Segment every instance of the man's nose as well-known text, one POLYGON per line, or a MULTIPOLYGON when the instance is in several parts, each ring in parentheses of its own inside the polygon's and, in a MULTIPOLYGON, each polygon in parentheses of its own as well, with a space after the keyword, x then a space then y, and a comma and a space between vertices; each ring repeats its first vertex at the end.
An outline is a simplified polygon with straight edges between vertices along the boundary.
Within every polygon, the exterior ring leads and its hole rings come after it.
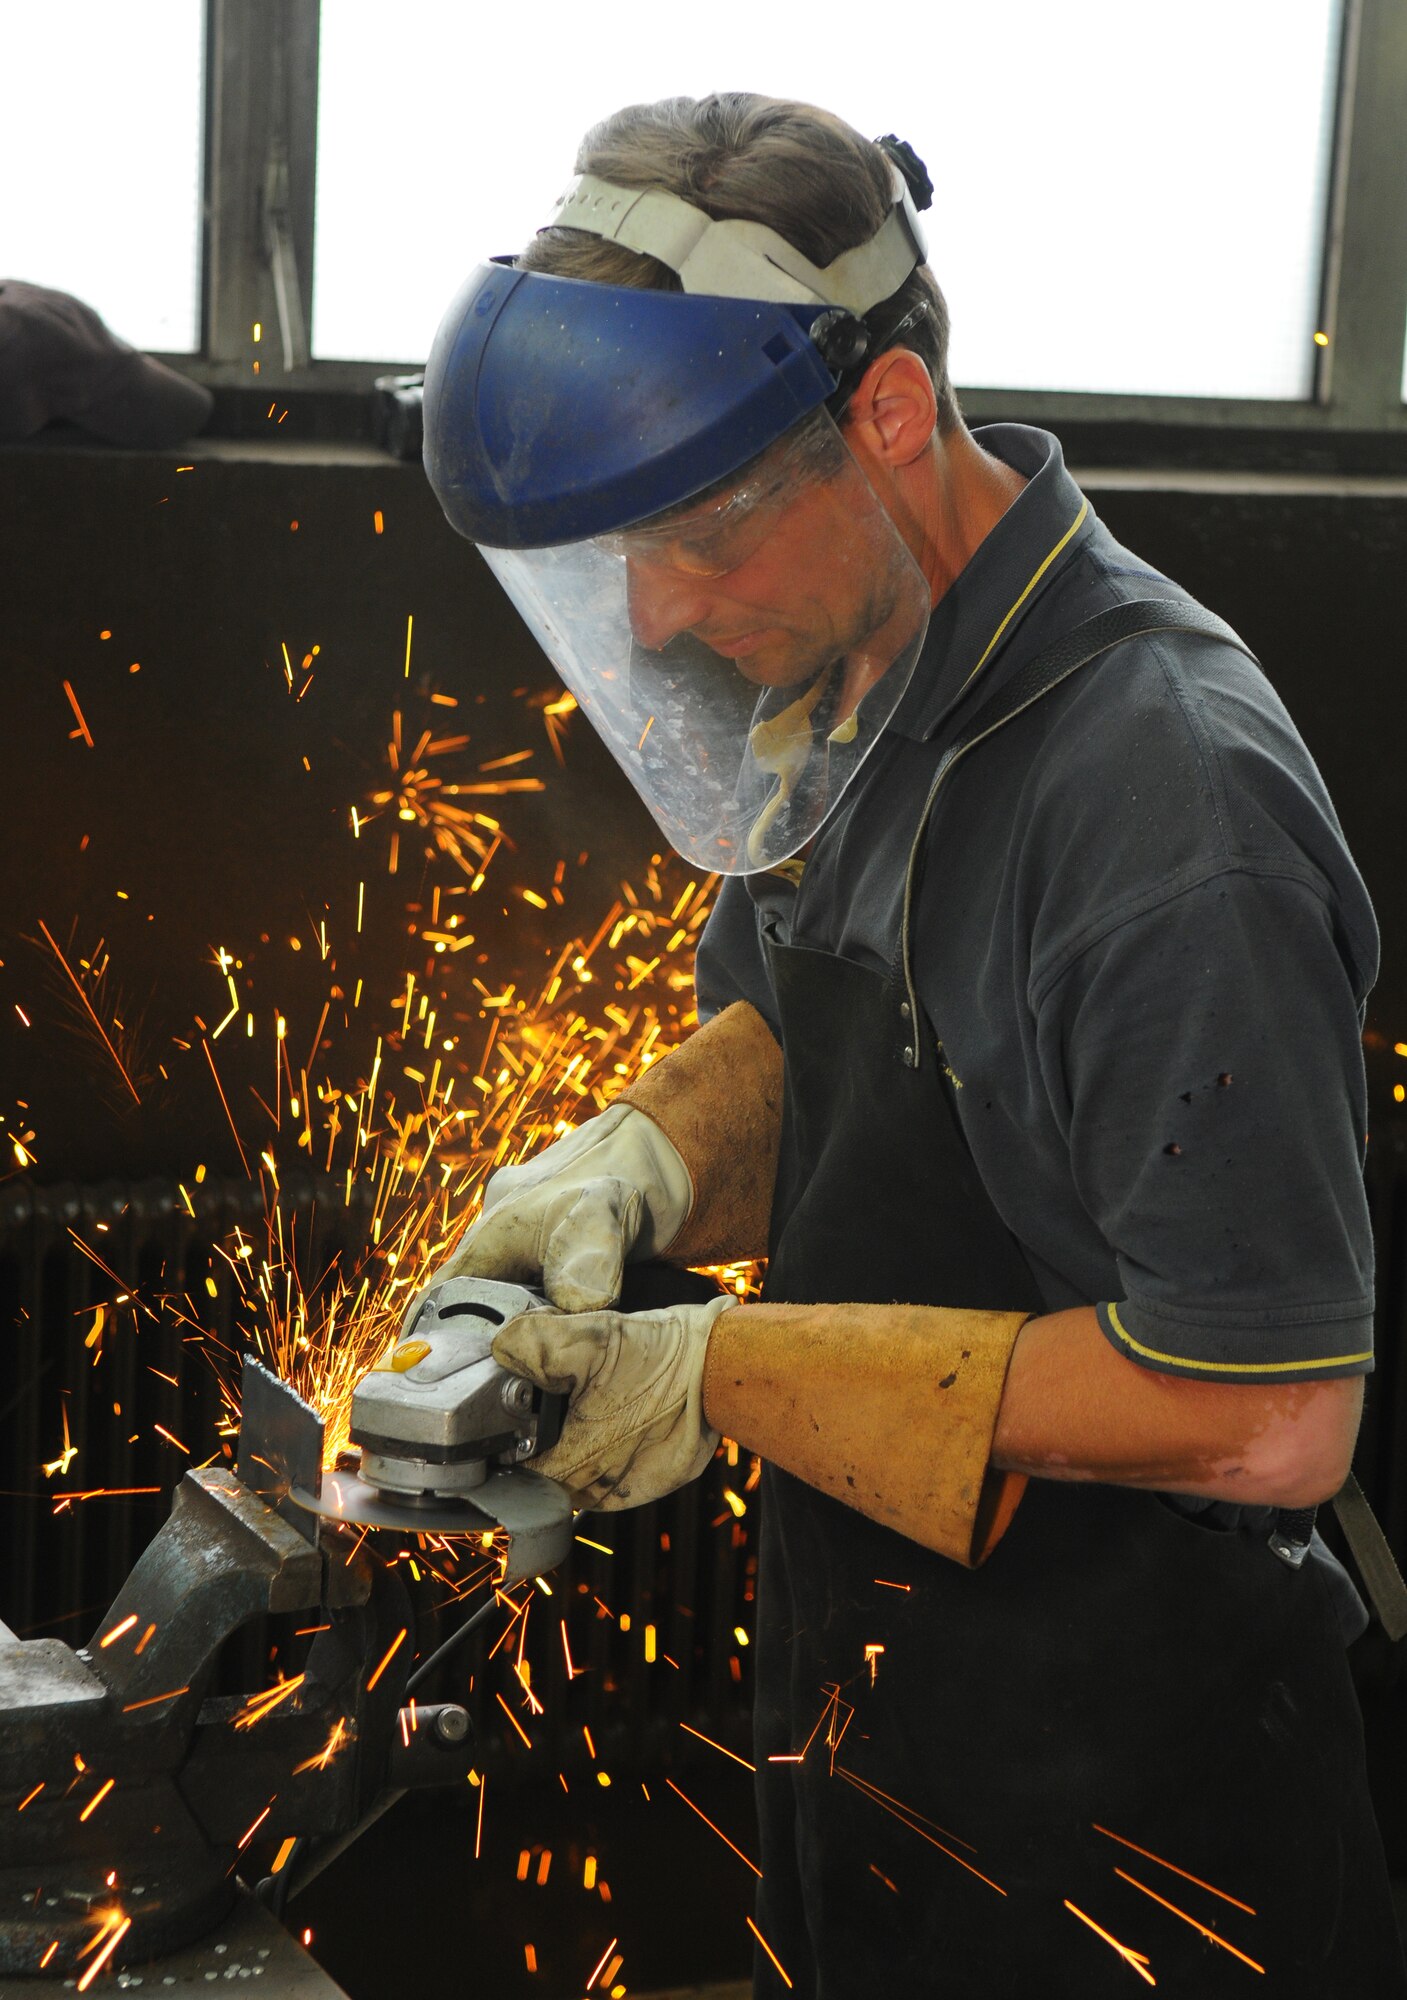
POLYGON ((630 560, 627 564, 627 600, 631 633, 636 642, 650 651, 659 651, 681 633, 701 623, 707 613, 707 598, 699 579, 666 567, 630 560))

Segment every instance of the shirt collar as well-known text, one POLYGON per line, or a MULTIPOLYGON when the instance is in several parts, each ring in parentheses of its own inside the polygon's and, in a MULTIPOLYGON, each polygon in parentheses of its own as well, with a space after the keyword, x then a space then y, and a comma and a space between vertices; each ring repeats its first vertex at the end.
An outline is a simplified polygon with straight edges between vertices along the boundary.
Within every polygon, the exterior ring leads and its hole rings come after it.
POLYGON ((1093 532, 1096 516, 1065 467, 1059 440, 1044 431, 1018 424, 996 424, 980 428, 972 434, 983 449, 1022 474, 1029 482, 983 541, 931 614, 925 641, 908 688, 887 727, 891 732, 919 741, 931 738, 964 695, 980 688, 985 693, 1017 663, 1026 648, 1011 644, 1035 604, 1093 532))

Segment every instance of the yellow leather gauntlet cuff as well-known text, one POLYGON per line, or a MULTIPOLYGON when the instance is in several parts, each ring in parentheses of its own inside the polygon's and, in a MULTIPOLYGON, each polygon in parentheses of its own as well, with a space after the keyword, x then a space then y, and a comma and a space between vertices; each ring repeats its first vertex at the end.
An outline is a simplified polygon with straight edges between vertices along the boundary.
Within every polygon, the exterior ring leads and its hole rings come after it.
POLYGON ((712 1331, 704 1376, 704 1405, 712 1425, 786 1470, 878 1522, 969 1568, 985 1560, 1010 1523, 1024 1489, 1024 1476, 993 1471, 989 1461, 1011 1353, 1029 1314, 881 1304, 762 1305, 723 1314, 712 1331))

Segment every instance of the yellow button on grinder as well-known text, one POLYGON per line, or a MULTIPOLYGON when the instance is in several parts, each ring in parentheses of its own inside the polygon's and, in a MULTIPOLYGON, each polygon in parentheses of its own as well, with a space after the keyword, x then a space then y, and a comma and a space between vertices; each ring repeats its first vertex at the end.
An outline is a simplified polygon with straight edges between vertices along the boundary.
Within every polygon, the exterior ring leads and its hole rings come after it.
POLYGON ((422 1339, 412 1339, 403 1342, 394 1350, 390 1358, 390 1370, 396 1372, 405 1372, 431 1353, 431 1343, 422 1339))

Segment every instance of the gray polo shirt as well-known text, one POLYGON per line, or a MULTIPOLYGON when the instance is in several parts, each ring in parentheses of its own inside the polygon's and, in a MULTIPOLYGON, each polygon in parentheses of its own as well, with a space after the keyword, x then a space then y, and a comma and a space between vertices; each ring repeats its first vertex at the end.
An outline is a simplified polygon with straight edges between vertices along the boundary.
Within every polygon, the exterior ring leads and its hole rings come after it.
MULTIPOLYGON (((1049 1311, 1095 1303, 1104 1333, 1124 1355, 1154 1370, 1227 1382, 1348 1376, 1371 1369, 1372 1249, 1362 1178, 1367 1109, 1359 1032, 1378 957, 1374 915, 1318 771, 1268 680, 1241 652, 1219 640, 1172 632, 1121 644, 1081 670, 969 754, 944 782, 930 823, 912 956, 918 996, 944 1062, 963 1130, 990 1198, 1024 1250, 1049 1311)), ((800 869, 726 881, 697 953, 700 1017, 745 997, 776 1027, 760 931, 883 970, 896 968, 904 869, 935 764, 975 707, 1052 640, 1117 601, 1173 594, 1175 587, 1113 540, 1066 471, 1057 440, 1035 429, 1003 424, 978 431, 979 443, 1030 480, 935 610, 916 674, 895 716, 800 869)), ((942 1227, 942 1217, 914 1216, 913 1228, 942 1227)))

